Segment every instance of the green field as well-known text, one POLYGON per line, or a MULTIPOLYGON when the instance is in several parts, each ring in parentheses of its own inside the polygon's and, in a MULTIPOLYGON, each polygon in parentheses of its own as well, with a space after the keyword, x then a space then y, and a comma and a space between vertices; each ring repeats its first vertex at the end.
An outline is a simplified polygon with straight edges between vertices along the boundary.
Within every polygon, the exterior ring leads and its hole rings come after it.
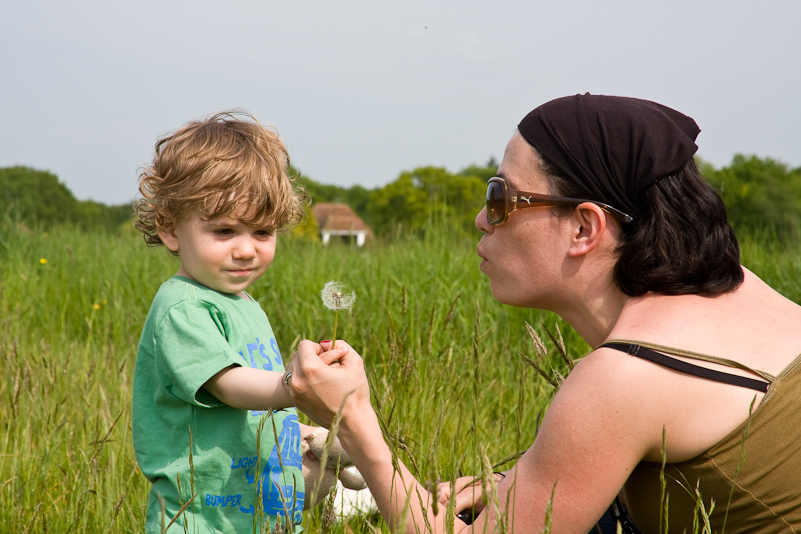
MULTIPOLYGON (((484 459, 493 464, 525 448, 535 438, 537 414, 546 407, 553 389, 520 356, 536 354, 524 324, 528 322, 545 338, 552 361, 558 362, 556 348, 544 332, 561 330, 570 355, 579 357, 590 348, 552 314, 511 308, 495 302, 479 269, 475 241, 430 231, 426 239, 371 243, 362 249, 342 244, 327 246, 281 236, 275 263, 251 291, 270 317, 285 360, 302 338, 327 339, 333 334, 334 315, 321 304, 318 292, 329 279, 342 282, 358 295, 353 311, 340 313, 338 337, 348 340, 365 357, 374 390, 374 402, 385 421, 390 443, 424 482, 430 482, 481 471, 484 459)), ((16 532, 142 532, 149 486, 136 467, 131 440, 131 388, 138 337, 151 300, 161 282, 177 270, 177 263, 162 250, 149 250, 134 232, 83 233, 65 227, 33 230, 9 224, 0 227, 0 416, 4 429, 0 451, 0 530, 16 532)), ((781 247, 763 238, 743 242, 743 263, 796 302, 801 302, 801 247, 781 247)), ((368 521, 385 530, 380 519, 350 520, 354 532, 371 532, 368 521)), ((323 531, 319 509, 306 517, 310 533, 323 531)))

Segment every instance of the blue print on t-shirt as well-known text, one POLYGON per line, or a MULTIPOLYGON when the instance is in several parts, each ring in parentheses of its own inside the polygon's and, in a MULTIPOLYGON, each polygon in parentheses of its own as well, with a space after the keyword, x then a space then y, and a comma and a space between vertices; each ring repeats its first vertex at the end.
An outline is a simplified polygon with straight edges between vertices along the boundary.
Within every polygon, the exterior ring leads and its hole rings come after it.
POLYGON ((266 351, 267 346, 261 342, 257 337, 255 343, 247 343, 248 358, 244 356, 243 351, 238 352, 243 358, 252 368, 270 371, 274 369, 274 363, 282 367, 283 364, 279 348, 275 337, 271 337, 268 343, 274 355, 272 359, 266 351), (257 352, 261 356, 263 364, 258 364, 253 354, 257 352))
POLYGON ((282 428, 268 462, 269 473, 265 468, 262 479, 264 483, 263 506, 265 513, 284 516, 286 508, 293 516, 295 510, 303 511, 303 496, 299 493, 295 494, 294 504, 292 497, 296 482, 283 475, 281 465, 284 469, 294 467, 302 470, 302 457, 300 450, 301 435, 297 416, 291 415, 285 418, 282 428))
POLYGON ((280 365, 283 365, 279 349, 277 344, 277 340, 273 337, 270 342, 272 350, 274 351, 275 357, 275 362, 280 365))
MULTIPOLYGON (((269 356, 265 352, 266 346, 260 342, 259 338, 256 338, 255 343, 247 343, 246 345, 248 353, 248 359, 244 356, 242 351, 239 351, 240 356, 244 358, 246 362, 250 363, 251 368, 268 370, 269 371, 273 369, 273 364, 269 356), (253 353, 258 353, 261 357, 264 363, 260 366, 256 361, 253 353)), ((274 337, 270 341, 270 345, 274 347, 277 343, 274 337)), ((281 363, 279 359, 278 363, 281 363)))
MULTIPOLYGON (((302 470, 302 456, 300 452, 300 443, 301 437, 298 419, 296 415, 288 415, 283 421, 282 427, 270 456, 262 472, 258 488, 262 495, 262 508, 265 514, 271 515, 284 516, 290 515, 295 523, 302 521, 302 513, 305 497, 305 492, 296 491, 297 480, 290 476, 285 474, 283 469, 293 467, 302 470)), ((232 468, 252 467, 252 462, 247 459, 232 462, 232 468)), ((245 475, 249 484, 256 482, 251 470, 247 468, 245 475)), ((239 506, 241 511, 247 513, 254 513, 253 505, 247 508, 239 506)))
MULTIPOLYGON (((265 352, 265 348, 266 348, 264 344, 259 344, 259 352, 265 363, 262 365, 262 369, 270 371, 274 368, 271 360, 269 356, 265 352)), ((270 344, 277 343, 274 338, 270 342, 270 344)))

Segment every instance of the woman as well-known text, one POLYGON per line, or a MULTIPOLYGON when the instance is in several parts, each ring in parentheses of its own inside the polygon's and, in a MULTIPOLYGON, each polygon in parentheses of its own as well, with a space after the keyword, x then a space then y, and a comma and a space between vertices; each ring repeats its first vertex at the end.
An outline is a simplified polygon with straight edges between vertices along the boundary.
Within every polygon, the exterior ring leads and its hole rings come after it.
MULTIPOLYGON (((636 526, 646 533, 665 531, 659 523, 669 523, 669 532, 692 531, 697 502, 702 504, 714 531, 739 532, 801 532, 801 496, 796 480, 801 474, 801 426, 797 422, 801 400, 801 308, 776 292, 739 264, 739 249, 720 198, 702 179, 692 159, 699 130, 692 118, 650 101, 585 94, 558 99, 538 107, 524 118, 507 146, 498 174, 488 185, 487 204, 475 220, 483 236, 477 248, 494 297, 505 304, 555 311, 596 349, 580 361, 556 394, 533 444, 512 469, 497 478, 498 503, 479 515, 474 523, 477 533, 504 520, 512 532, 540 532, 552 498, 552 533, 587 533, 621 492, 636 526), (667 483, 664 498, 659 479, 667 483)), ((320 424, 328 424, 342 405, 338 435, 366 480, 384 517, 394 526, 406 516, 406 531, 446 531, 444 506, 434 515, 431 496, 401 464, 396 470, 371 406, 361 357, 343 343, 335 351, 304 340, 291 366, 290 388, 299 408, 320 424)), ((481 505, 471 488, 454 496, 457 511, 481 505)), ((470 528, 456 518, 455 531, 470 528)))

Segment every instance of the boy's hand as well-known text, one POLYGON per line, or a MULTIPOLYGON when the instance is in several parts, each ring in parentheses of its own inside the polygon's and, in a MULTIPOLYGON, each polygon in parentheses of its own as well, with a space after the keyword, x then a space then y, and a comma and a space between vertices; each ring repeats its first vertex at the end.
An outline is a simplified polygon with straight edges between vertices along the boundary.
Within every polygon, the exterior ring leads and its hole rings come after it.
POLYGON ((301 424, 301 431, 305 445, 321 462, 324 458, 326 468, 331 469, 353 465, 352 461, 342 446, 339 439, 335 437, 330 445, 326 446, 329 438, 329 431, 322 427, 312 427, 301 424))
POLYGON ((337 438, 327 447, 329 433, 327 429, 320 427, 313 427, 300 424, 302 439, 301 446, 303 471, 306 488, 307 499, 303 508, 307 510, 319 505, 336 484, 338 478, 347 489, 364 489, 366 485, 358 470, 353 466, 350 458, 345 451, 337 438), (323 459, 327 460, 323 467, 323 459))
POLYGON ((301 448, 303 452, 302 459, 302 471, 306 489, 305 493, 304 510, 309 510, 320 504, 334 487, 337 481, 336 473, 332 470, 328 469, 324 469, 319 459, 312 453, 303 446, 307 442, 303 439, 301 443, 301 448))

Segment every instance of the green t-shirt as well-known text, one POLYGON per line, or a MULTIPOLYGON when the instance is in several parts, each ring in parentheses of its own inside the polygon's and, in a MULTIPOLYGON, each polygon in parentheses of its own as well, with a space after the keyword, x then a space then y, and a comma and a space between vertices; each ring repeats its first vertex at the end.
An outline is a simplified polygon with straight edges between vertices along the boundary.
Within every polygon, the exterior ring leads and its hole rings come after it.
POLYGON ((146 532, 161 532, 163 499, 166 526, 195 492, 196 498, 175 521, 167 532, 213 533, 238 533, 261 532, 268 518, 272 529, 277 516, 290 517, 296 532, 301 531, 304 490, 300 448, 301 436, 295 409, 272 411, 247 411, 233 408, 219 401, 201 386, 214 375, 233 364, 283 373, 284 368, 275 337, 267 317, 257 302, 251 299, 219 293, 189 279, 176 276, 163 283, 154 299, 145 323, 139 345, 135 368, 133 400, 133 442, 137 461, 143 473, 152 483, 146 519, 146 532))

